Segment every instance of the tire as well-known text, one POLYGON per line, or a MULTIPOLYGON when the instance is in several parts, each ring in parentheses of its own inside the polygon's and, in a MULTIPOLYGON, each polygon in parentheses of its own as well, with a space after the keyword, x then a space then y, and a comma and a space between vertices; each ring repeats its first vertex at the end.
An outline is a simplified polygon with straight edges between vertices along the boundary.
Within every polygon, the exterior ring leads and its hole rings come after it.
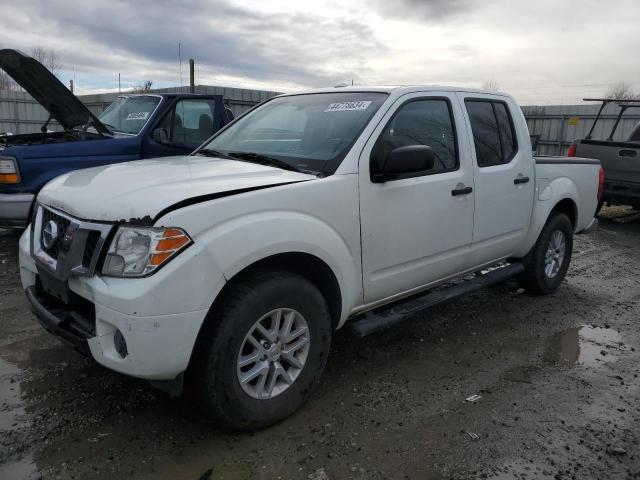
POLYGON ((260 271, 231 285, 219 304, 211 312, 199 337, 190 369, 191 390, 206 415, 224 427, 232 430, 245 431, 260 429, 286 418, 300 408, 308 398, 313 387, 318 383, 327 361, 332 337, 332 322, 327 303, 318 289, 302 276, 286 271, 260 271), (275 334, 274 318, 280 318, 280 330, 284 332, 289 318, 292 333, 300 336, 295 340, 285 343, 295 335, 283 335, 276 341, 269 340, 264 333, 275 334), (307 328, 307 345, 291 353, 286 352, 291 347, 304 342, 304 324, 307 328), (256 369, 262 369, 262 373, 242 384, 240 377, 248 379, 256 369), (254 362, 240 367, 240 359, 254 362), (291 383, 285 381, 284 368, 291 383), (261 322, 262 329, 256 326, 257 321, 261 322), (269 385, 274 385, 269 395, 269 385), (252 339, 248 335, 253 330, 252 339), (251 359, 257 355, 259 360, 251 359), (294 360, 286 360, 294 356, 294 360))
POLYGON ((553 293, 558 288, 565 276, 570 263, 573 244, 573 230, 572 225, 568 217, 562 213, 552 212, 539 237, 524 263, 525 270, 520 279, 521 286, 531 293, 543 295, 553 293), (554 254, 556 262, 546 262, 547 256, 551 254, 552 241, 554 246, 559 247, 554 254), (563 246, 560 246, 559 239, 563 239, 563 246))

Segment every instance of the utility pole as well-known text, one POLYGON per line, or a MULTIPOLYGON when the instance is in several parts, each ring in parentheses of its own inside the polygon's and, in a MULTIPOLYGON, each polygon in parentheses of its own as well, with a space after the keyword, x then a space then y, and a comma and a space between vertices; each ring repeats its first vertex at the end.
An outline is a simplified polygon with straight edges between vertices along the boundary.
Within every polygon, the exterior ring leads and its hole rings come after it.
POLYGON ((121 93, 121 75, 122 74, 118 73, 118 90, 119 96, 121 93))
POLYGON ((182 92, 183 83, 182 80, 182 71, 181 52, 181 44, 182 43, 178 42, 178 51, 179 67, 180 87, 180 91, 182 92))
POLYGON ((190 77, 190 93, 195 93, 195 87, 194 66, 194 59, 189 59, 190 77))

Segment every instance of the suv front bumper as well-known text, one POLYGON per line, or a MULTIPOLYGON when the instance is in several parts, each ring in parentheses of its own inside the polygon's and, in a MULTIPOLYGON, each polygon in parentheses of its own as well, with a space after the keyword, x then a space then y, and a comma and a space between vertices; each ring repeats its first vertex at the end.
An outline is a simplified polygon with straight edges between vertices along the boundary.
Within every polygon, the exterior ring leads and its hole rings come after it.
MULTIPOLYGON (((89 355, 106 367, 124 374, 150 380, 173 380, 187 369, 198 334, 214 297, 197 298, 188 293, 198 290, 189 281, 211 286, 207 296, 223 286, 224 276, 210 275, 217 270, 202 254, 193 259, 185 252, 156 274, 145 278, 133 279, 104 278, 96 275, 89 277, 70 277, 69 284, 72 299, 67 306, 40 289, 40 274, 30 252, 31 229, 27 228, 21 237, 19 251, 21 280, 32 310, 46 329, 79 351, 89 355), (118 334, 126 341, 126 356, 117 348, 118 334), (213 286, 210 278, 219 278, 220 285, 213 286)), ((190 253, 195 254, 195 247, 190 253)))
POLYGON ((0 228, 11 228, 22 229, 26 227, 28 223, 29 214, 34 201, 35 195, 28 193, 24 194, 0 194, 0 228))

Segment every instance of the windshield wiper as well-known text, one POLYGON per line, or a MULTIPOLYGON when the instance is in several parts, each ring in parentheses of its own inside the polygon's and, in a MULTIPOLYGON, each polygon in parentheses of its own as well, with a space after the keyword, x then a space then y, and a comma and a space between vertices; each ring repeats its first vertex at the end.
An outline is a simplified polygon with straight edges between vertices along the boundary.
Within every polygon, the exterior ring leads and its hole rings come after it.
POLYGON ((234 158, 255 163, 263 165, 272 166, 283 169, 297 172, 301 172, 301 170, 290 164, 282 160, 253 152, 229 152, 228 157, 234 158))
POLYGON ((215 157, 230 159, 233 158, 228 155, 219 151, 210 149, 201 149, 196 152, 196 153, 204 156, 215 157))

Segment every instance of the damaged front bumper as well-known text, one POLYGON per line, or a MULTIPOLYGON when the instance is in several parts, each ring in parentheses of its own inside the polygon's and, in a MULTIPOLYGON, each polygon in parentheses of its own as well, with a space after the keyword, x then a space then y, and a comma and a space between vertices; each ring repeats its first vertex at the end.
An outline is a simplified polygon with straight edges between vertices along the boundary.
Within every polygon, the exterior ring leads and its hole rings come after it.
MULTIPOLYGON (((171 268, 164 269, 156 275, 141 279, 121 279, 105 278, 95 275, 91 277, 71 277, 68 282, 69 297, 64 301, 53 296, 43 288, 41 275, 30 253, 30 227, 20 238, 20 276, 32 310, 46 329, 83 354, 89 355, 105 367, 127 375, 154 381, 172 380, 179 376, 187 369, 199 330, 208 312, 208 307, 177 313, 176 309, 189 310, 181 301, 197 303, 182 291, 182 287, 189 286, 184 282, 169 281, 166 277, 171 274, 171 268)), ((200 268, 211 268, 210 264, 201 260, 191 264, 200 268)), ((204 273, 189 271, 190 278, 197 278, 204 273)))
POLYGON ((89 319, 79 316, 78 313, 69 309, 64 309, 54 304, 55 300, 42 292, 34 285, 26 288, 26 295, 32 311, 46 330, 60 338, 79 352, 85 356, 89 356, 90 352, 87 341, 94 334, 91 330, 91 323, 89 319))

